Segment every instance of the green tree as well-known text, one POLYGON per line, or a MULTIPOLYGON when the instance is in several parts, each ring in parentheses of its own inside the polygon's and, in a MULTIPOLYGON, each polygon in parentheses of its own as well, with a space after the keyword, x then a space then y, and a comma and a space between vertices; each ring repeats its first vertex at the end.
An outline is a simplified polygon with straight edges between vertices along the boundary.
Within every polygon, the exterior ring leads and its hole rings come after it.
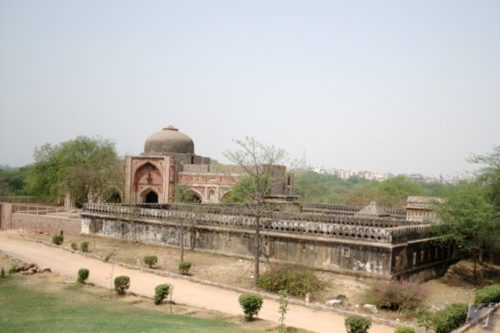
POLYGON ((500 211, 500 146, 496 146, 492 153, 483 155, 474 155, 468 160, 471 162, 482 166, 478 172, 478 180, 481 184, 485 186, 488 198, 490 202, 494 205, 497 212, 500 211))
POLYGON ((376 193, 377 191, 375 201, 383 206, 390 207, 403 207, 406 205, 407 197, 413 195, 422 195, 423 193, 421 186, 412 180, 411 180, 404 176, 398 176, 383 181, 377 186, 376 193))
POLYGON ((120 186, 123 181, 123 165, 118 157, 113 142, 99 138, 81 137, 55 145, 47 144, 35 149, 34 157, 35 161, 29 170, 26 182, 26 188, 28 193, 46 201, 54 201, 68 193, 72 196, 76 203, 80 205, 90 199, 95 201, 101 199, 110 186, 120 186))
POLYGON ((476 268, 476 264, 482 261, 483 253, 493 251, 499 250, 500 246, 498 240, 500 237, 500 221, 495 218, 495 207, 489 200, 489 191, 481 184, 474 181, 462 181, 442 204, 438 205, 436 211, 443 223, 436 226, 436 231, 440 236, 440 242, 447 244, 454 244, 464 257, 472 259, 474 264, 474 278, 477 283, 476 268))

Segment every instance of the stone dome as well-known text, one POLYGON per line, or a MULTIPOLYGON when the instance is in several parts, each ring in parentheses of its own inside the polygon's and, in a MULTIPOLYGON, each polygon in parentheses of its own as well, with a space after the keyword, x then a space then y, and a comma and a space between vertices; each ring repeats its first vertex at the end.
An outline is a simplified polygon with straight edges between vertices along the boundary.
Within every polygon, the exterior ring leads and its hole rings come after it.
POLYGON ((150 135, 145 142, 144 154, 149 155, 168 155, 169 153, 188 154, 194 154, 194 144, 192 139, 188 136, 172 126, 163 129, 150 135))

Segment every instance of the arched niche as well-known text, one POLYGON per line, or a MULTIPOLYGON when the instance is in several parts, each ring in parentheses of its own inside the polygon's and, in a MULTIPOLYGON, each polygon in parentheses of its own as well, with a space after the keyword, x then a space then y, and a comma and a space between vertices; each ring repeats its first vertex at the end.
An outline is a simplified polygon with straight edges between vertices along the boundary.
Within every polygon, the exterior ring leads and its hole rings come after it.
POLYGON ((141 166, 135 171, 134 178, 134 183, 136 191, 139 189, 140 185, 147 185, 151 186, 156 185, 161 185, 163 182, 163 178, 161 173, 156 166, 149 162, 147 162, 141 166))

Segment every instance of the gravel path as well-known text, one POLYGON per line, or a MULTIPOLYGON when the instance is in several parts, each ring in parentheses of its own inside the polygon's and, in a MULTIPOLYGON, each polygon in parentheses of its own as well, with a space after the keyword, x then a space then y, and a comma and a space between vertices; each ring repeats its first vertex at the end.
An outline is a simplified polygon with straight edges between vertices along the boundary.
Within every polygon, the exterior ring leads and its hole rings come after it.
MULTIPOLYGON (((239 293, 221 288, 204 285, 181 279, 163 277, 153 274, 114 265, 113 272, 113 277, 120 275, 128 275, 131 279, 130 291, 143 296, 153 297, 155 286, 161 283, 171 283, 174 287, 173 300, 178 303, 217 311, 233 315, 242 315, 238 301, 239 293)), ((0 232, 0 251, 26 262, 35 262, 41 267, 50 267, 52 271, 75 279, 78 269, 84 267, 90 269, 90 277, 88 281, 98 286, 110 288, 112 283, 111 278, 112 265, 101 261, 37 243, 10 238, 8 234, 0 232)), ((310 309, 306 307, 297 305, 289 305, 289 310, 286 316, 286 325, 302 328, 316 332, 341 333, 345 332, 344 317, 335 313, 310 309)), ((278 318, 278 302, 266 298, 258 317, 264 319, 277 322, 278 318)), ((392 333, 395 328, 374 323, 370 329, 369 333, 392 333)))

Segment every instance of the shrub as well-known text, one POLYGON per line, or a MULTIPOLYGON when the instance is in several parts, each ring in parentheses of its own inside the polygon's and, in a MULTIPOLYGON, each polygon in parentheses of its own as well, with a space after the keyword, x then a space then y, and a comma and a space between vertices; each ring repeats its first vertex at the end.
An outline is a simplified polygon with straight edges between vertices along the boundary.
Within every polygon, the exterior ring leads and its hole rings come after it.
POLYGON ((78 250, 78 246, 77 243, 73 242, 71 244, 71 248, 76 251, 78 250))
POLYGON ((485 287, 480 289, 476 292, 475 301, 476 305, 480 304, 499 303, 500 301, 500 283, 496 283, 485 287))
POLYGON ((178 268, 181 274, 184 275, 188 275, 189 273, 189 271, 192 265, 191 262, 187 261, 183 261, 179 263, 178 268))
POLYGON ((17 273, 18 269, 17 265, 16 264, 12 264, 8 272, 10 274, 12 274, 17 273))
POLYGON ((154 255, 149 255, 144 257, 144 263, 146 263, 147 264, 149 268, 151 268, 157 263, 158 259, 158 257, 154 255))
POLYGON ((63 243, 64 239, 65 238, 61 235, 54 235, 52 239, 52 243, 57 245, 61 245, 63 243))
POLYGON ((154 304, 158 305, 161 304, 164 299, 168 296, 171 286, 168 284, 161 284, 155 287, 154 304))
POLYGON ((432 322, 436 333, 449 333, 460 326, 465 323, 468 309, 467 305, 463 304, 453 304, 438 312, 433 316, 432 322))
POLYGON ((397 281, 393 280, 391 281, 382 281, 373 285, 371 289, 367 293, 367 301, 383 309, 387 309, 396 311, 403 310, 414 310, 422 304, 426 295, 425 290, 416 283, 405 281, 397 281))
POLYGON ((89 242, 82 242, 81 245, 81 251, 84 252, 89 252, 89 242))
POLYGON ((110 252, 112 253, 109 253, 103 257, 103 261, 105 262, 109 262, 110 259, 114 256, 114 252, 110 252))
POLYGON ((303 266, 291 264, 281 264, 272 267, 260 277, 257 283, 258 286, 266 291, 276 293, 281 290, 286 290, 289 294, 302 297, 307 293, 313 292, 321 288, 321 284, 318 278, 315 276, 314 271, 303 266))
POLYGON ((415 330, 413 328, 402 326, 396 328, 395 333, 415 333, 415 330))
POLYGON ((125 295, 126 291, 129 289, 130 285, 130 278, 127 276, 119 276, 114 279, 115 292, 116 291, 118 295, 125 295))
POLYGON ((245 320, 247 321, 251 321, 253 317, 257 315, 262 306, 263 302, 263 298, 257 295, 253 294, 242 294, 239 298, 239 302, 242 308, 245 315, 245 320))
POLYGON ((348 333, 366 333, 371 325, 371 321, 367 318, 357 315, 352 315, 345 319, 345 326, 348 333))
POLYGON ((89 275, 89 269, 84 268, 80 268, 82 269, 79 269, 78 274, 77 282, 83 284, 88 279, 89 275))

